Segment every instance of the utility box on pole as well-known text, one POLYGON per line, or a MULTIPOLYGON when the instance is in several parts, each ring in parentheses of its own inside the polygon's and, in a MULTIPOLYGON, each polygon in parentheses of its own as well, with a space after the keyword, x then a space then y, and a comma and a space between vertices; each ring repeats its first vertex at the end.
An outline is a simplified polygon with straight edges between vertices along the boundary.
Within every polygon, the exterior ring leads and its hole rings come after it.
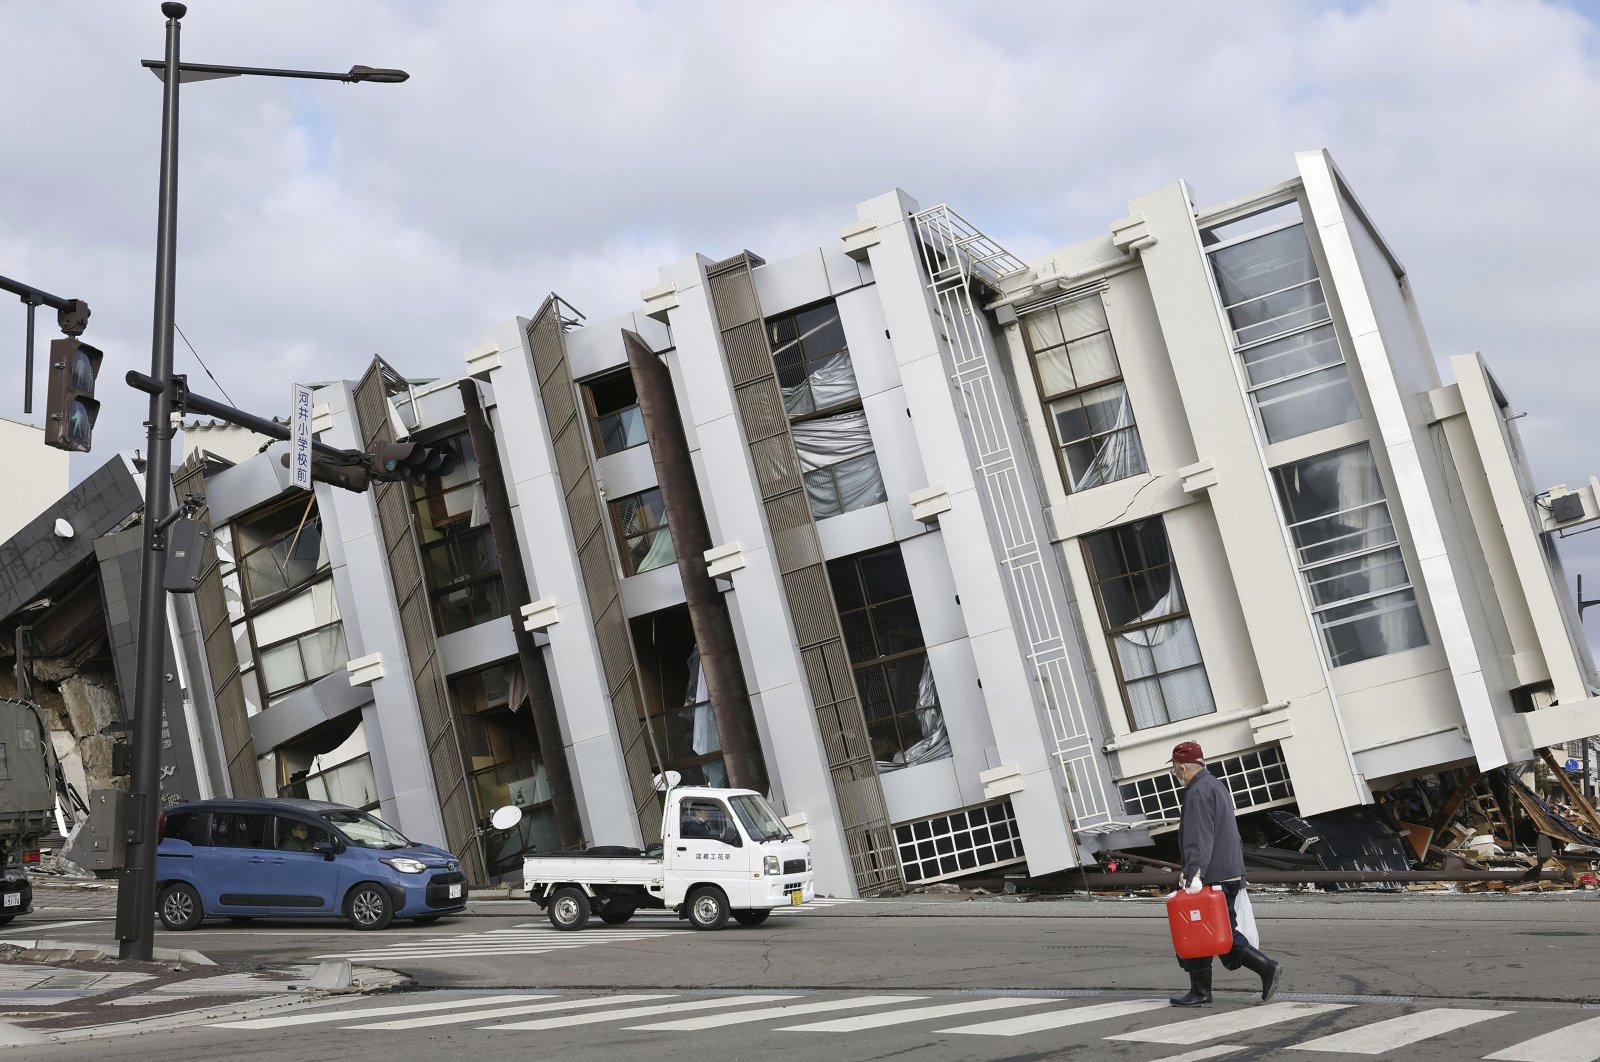
POLYGON ((126 838, 125 808, 127 795, 123 790, 93 790, 89 800, 89 813, 84 829, 89 841, 88 869, 93 871, 121 869, 125 863, 126 838))

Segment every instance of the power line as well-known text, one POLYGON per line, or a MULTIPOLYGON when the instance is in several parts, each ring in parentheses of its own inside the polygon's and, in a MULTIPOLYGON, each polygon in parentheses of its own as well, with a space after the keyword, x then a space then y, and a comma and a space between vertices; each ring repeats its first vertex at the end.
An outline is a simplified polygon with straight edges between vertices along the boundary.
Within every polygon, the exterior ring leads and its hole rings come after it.
POLYGON ((206 374, 217 387, 227 401, 231 404, 235 403, 211 371, 187 337, 174 322, 174 327, 206 374))

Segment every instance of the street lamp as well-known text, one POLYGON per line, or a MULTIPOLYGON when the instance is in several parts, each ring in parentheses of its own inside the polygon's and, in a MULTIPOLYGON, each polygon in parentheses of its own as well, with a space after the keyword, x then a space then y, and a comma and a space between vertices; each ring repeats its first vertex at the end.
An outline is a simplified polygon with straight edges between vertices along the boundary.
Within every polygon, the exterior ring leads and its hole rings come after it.
POLYGON ((154 319, 151 376, 158 386, 150 396, 145 477, 143 548, 131 790, 127 821, 132 823, 119 891, 116 930, 122 959, 151 960, 153 943, 164 648, 167 637, 164 540, 171 490, 171 440, 177 428, 173 405, 179 397, 173 374, 179 85, 185 81, 249 75, 358 82, 401 83, 409 77, 404 71, 356 66, 342 73, 188 64, 179 62, 180 21, 188 11, 183 3, 168 2, 160 5, 167 22, 165 60, 142 62, 164 81, 154 319))

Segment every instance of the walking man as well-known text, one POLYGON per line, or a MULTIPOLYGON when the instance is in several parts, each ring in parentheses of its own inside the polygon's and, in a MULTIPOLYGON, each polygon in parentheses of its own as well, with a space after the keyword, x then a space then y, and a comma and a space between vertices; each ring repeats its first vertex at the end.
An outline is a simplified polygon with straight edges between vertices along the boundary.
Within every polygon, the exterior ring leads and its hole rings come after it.
MULTIPOLYGON (((1182 742, 1174 748, 1170 764, 1181 789, 1180 850, 1183 865, 1179 885, 1191 894, 1199 892, 1206 883, 1222 886, 1233 928, 1233 949, 1220 957, 1225 968, 1233 970, 1243 967, 1260 976, 1263 1002, 1272 999, 1280 984, 1284 967, 1252 946, 1239 931, 1235 903, 1245 885, 1242 846, 1237 824, 1235 806, 1226 786, 1206 770, 1202 748, 1195 742, 1182 742)), ((1168 1000, 1175 1007, 1196 1007, 1212 1002, 1212 957, 1178 960, 1181 967, 1190 974, 1189 992, 1168 1000)))

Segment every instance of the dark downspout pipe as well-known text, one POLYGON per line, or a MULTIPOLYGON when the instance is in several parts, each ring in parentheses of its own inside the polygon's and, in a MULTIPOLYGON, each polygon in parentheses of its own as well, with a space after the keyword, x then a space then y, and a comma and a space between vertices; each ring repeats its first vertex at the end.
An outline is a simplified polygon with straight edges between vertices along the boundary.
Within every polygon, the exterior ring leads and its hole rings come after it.
POLYGON ((548 670, 538 645, 522 623, 521 608, 532 600, 510 512, 509 499, 499 461, 496 442, 481 403, 476 381, 470 378, 460 381, 465 416, 476 459, 492 536, 498 558, 506 600, 509 607, 518 655, 528 692, 529 707, 551 795, 552 807, 561 844, 569 849, 581 846, 583 837, 572 780, 557 714, 548 670))
POLYGON ((629 363, 677 557, 677 562, 731 786, 768 793, 769 782, 727 604, 708 573, 703 554, 713 546, 669 370, 637 333, 622 330, 629 363))

